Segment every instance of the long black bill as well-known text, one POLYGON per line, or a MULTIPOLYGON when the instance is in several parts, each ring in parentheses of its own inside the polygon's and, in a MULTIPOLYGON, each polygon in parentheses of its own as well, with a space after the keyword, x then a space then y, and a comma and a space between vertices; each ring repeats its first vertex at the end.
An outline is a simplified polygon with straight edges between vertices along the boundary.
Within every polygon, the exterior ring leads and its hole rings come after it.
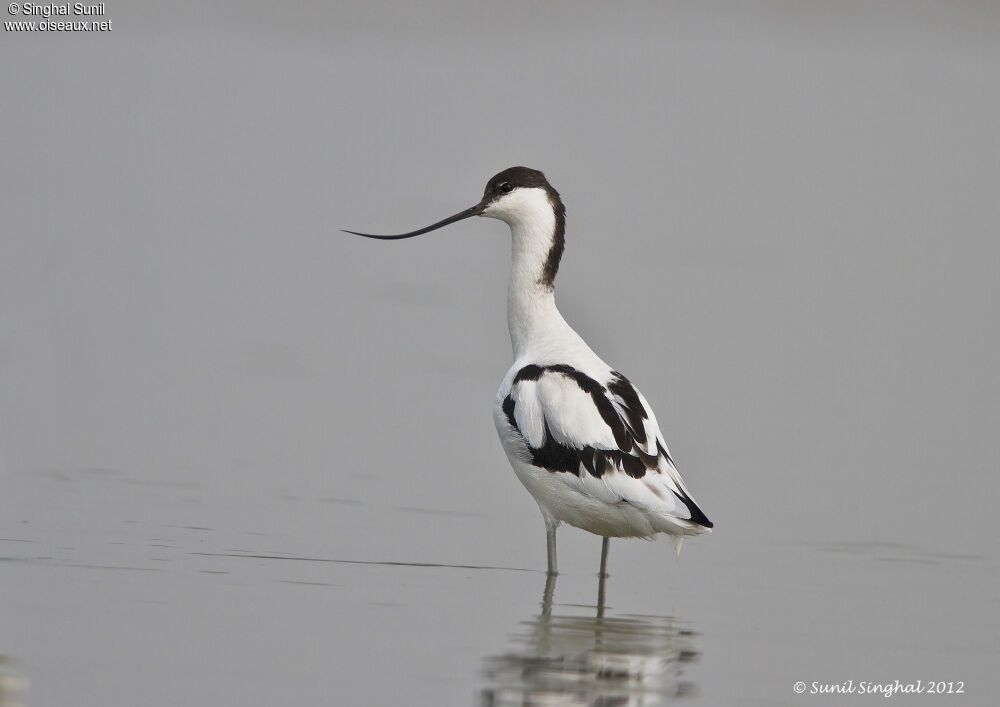
POLYGON ((344 232, 369 238, 387 240, 393 240, 409 238, 421 235, 461 220, 478 215, 485 209, 485 203, 481 203, 462 211, 443 220, 421 229, 406 233, 395 235, 380 235, 364 233, 347 230, 342 230, 344 232))

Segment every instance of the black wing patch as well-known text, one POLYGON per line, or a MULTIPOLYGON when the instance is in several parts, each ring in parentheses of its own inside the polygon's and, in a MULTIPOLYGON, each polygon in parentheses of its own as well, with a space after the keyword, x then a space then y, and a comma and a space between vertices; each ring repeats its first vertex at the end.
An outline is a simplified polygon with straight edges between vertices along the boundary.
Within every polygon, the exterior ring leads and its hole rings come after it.
MULTIPOLYGON (((608 389, 579 370, 564 364, 541 366, 531 364, 518 371, 512 385, 526 381, 537 381, 545 373, 561 374, 574 381, 580 389, 589 395, 601 417, 611 430, 618 449, 599 449, 588 445, 578 449, 557 443, 545 422, 543 445, 536 449, 526 444, 534 465, 556 472, 567 472, 579 475, 582 468, 598 479, 615 468, 620 468, 632 478, 642 478, 648 470, 658 469, 658 457, 666 451, 657 443, 657 455, 648 454, 642 447, 647 440, 643 422, 647 416, 638 394, 625 377, 616 372, 608 389), (609 392, 616 397, 617 406, 609 397, 609 392)), ((521 435, 514 413, 516 404, 509 393, 502 403, 502 409, 511 427, 521 435)))
POLYGON ((620 407, 623 411, 630 431, 641 445, 645 445, 647 441, 645 429, 646 412, 637 392, 630 382, 622 375, 616 371, 612 371, 612 378, 607 387, 609 392, 618 399, 620 407))

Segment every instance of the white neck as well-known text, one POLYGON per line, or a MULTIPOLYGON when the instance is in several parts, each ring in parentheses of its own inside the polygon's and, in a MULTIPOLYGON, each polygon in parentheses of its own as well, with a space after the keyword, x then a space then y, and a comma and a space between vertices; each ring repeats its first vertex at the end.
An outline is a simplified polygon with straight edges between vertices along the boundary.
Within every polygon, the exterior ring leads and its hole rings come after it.
POLYGON ((553 246, 557 224, 553 206, 545 190, 538 188, 520 188, 490 205, 481 215, 502 220, 510 226, 512 238, 512 259, 507 302, 508 325, 515 360, 527 353, 540 354, 560 349, 570 342, 585 346, 559 313, 554 300, 553 273, 545 273, 546 263, 553 246))
POLYGON ((514 213, 508 213, 512 239, 512 258, 507 301, 508 326, 515 360, 528 351, 550 350, 568 338, 578 338, 557 309, 554 296, 554 282, 545 282, 545 268, 554 240, 556 221, 551 204, 541 190, 530 190, 532 198, 514 213))
POLYGON ((531 223, 511 223, 512 239, 512 266, 508 285, 507 308, 508 326, 515 358, 519 357, 529 347, 543 339, 555 335, 569 328, 556 306, 554 296, 554 287, 542 283, 544 265, 552 243, 554 220, 550 215, 549 224, 531 223))

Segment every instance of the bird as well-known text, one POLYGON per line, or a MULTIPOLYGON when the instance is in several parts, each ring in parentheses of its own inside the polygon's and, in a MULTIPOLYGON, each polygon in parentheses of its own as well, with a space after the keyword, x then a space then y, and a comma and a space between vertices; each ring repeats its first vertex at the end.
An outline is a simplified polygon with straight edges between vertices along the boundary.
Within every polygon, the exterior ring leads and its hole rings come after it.
POLYGON ((492 412, 498 436, 515 475, 538 504, 546 529, 547 573, 557 575, 556 529, 564 523, 602 537, 600 576, 606 576, 610 538, 653 538, 663 533, 674 538, 678 553, 683 539, 709 532, 715 526, 699 507, 678 471, 648 401, 632 382, 601 359, 565 320, 555 303, 555 282, 565 247, 566 210, 560 195, 540 170, 519 166, 503 170, 489 179, 478 204, 423 228, 392 236, 344 230, 354 235, 383 240, 397 240, 415 237, 474 216, 498 219, 508 224, 511 236, 511 267, 507 293, 507 319, 514 361, 500 385, 492 412))

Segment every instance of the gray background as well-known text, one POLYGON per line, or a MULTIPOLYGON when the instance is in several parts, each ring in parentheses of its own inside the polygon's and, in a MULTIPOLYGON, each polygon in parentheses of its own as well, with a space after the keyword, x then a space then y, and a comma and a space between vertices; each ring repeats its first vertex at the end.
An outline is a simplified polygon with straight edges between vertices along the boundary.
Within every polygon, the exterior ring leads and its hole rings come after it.
MULTIPOLYGON (((1000 6, 993 3, 487 3, 107 3, 111 34, 4 34, 0 43, 0 204, 0 512, 0 651, 28 681, 30 704, 465 704, 477 700, 484 659, 507 650, 508 635, 537 611, 545 549, 538 510, 510 472, 490 422, 494 392, 511 359, 503 309, 510 243, 504 224, 479 219, 396 245, 349 238, 339 228, 392 232, 418 227, 477 202, 487 177, 514 163, 544 169, 568 205, 568 246, 557 285, 561 310, 594 349, 638 384, 654 407, 683 474, 718 529, 674 558, 669 543, 613 543, 610 602, 617 611, 672 616, 695 632, 699 659, 684 669, 693 704, 803 704, 820 698, 792 694, 793 681, 965 680, 964 704, 994 704, 997 694, 998 495, 1000 136, 1000 6), (527 568, 529 572, 283 561, 279 557, 527 568)), ((599 540, 564 529, 557 602, 592 603, 599 540)))

